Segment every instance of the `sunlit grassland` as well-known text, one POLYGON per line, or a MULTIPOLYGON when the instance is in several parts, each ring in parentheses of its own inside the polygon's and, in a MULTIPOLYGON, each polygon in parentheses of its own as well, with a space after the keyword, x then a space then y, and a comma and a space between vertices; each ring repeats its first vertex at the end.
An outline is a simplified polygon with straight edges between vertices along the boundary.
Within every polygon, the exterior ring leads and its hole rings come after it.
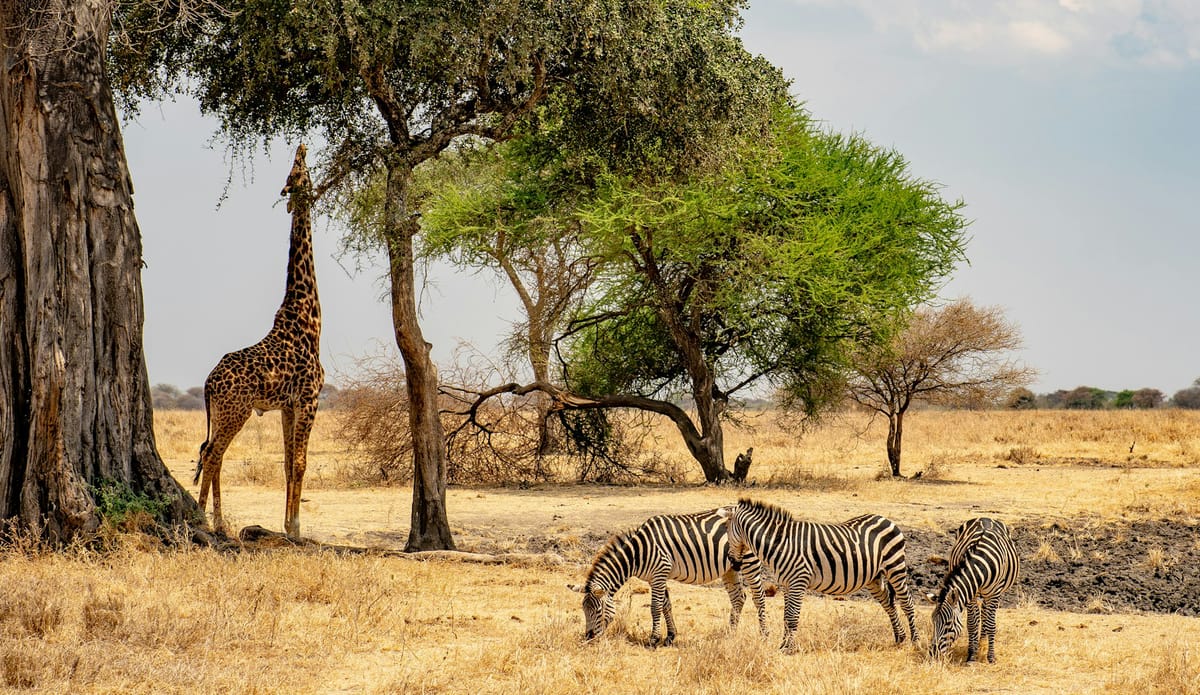
MULTIPOLYGON (((657 513, 708 509, 746 494, 776 502, 805 517, 832 521, 868 511, 885 513, 904 527, 943 528, 980 512, 1015 521, 1079 524, 1142 518, 1194 518, 1200 510, 1200 417, 1181 411, 1107 412, 918 412, 906 424, 905 473, 925 472, 919 480, 877 479, 883 467, 882 425, 858 415, 835 419, 804 435, 780 429, 771 413, 757 417, 755 430, 731 429, 727 435, 728 455, 754 445, 753 486, 746 490, 700 486, 678 438, 664 426, 649 445, 655 455, 676 459, 692 483, 673 486, 598 486, 559 481, 525 488, 452 486, 447 503, 459 547, 470 550, 556 553, 565 561, 496 566, 295 549, 223 554, 209 550, 146 550, 148 543, 128 536, 116 551, 13 549, 0 560, 0 689, 31 692, 492 693, 620 692, 625 693, 924 693, 945 692, 1200 693, 1200 619, 1156 614, 1079 614, 1043 610, 1024 600, 999 612, 998 664, 965 667, 961 640, 951 663, 931 663, 910 647, 893 647, 884 612, 872 601, 807 598, 801 613, 799 654, 781 655, 782 605, 778 597, 768 602, 772 636, 760 639, 749 607, 736 634, 727 634, 728 601, 722 588, 671 585, 680 638, 674 647, 648 650, 649 596, 636 580, 621 591, 615 629, 598 641, 583 645, 579 598, 563 585, 581 579, 594 546, 608 534, 657 513)), ((409 519, 409 486, 367 487, 343 474, 356 452, 336 437, 336 412, 320 414, 312 442, 301 519, 304 535, 330 543, 392 549, 403 546, 409 519)), ((279 529, 284 508, 278 414, 252 419, 225 458, 225 510, 235 528, 253 523, 279 529)), ((188 488, 205 421, 200 413, 157 413, 158 447, 174 473, 188 488)), ((929 637, 929 608, 918 606, 918 628, 929 637)), ((1144 561, 1149 572, 1156 558, 1148 547, 1144 561)))

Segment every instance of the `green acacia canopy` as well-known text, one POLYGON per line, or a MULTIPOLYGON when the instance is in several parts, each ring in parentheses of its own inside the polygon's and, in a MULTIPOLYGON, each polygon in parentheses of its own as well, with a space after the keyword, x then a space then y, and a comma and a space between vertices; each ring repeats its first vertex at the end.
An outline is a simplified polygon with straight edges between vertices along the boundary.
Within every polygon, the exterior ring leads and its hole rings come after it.
POLYGON ((787 106, 776 113, 769 138, 746 142, 731 161, 715 171, 677 184, 641 185, 628 178, 610 177, 591 202, 579 209, 591 253, 608 260, 597 294, 585 313, 603 320, 582 319, 587 328, 571 339, 570 365, 589 391, 652 393, 686 389, 688 374, 683 358, 666 365, 659 352, 669 341, 668 316, 675 316, 698 335, 705 359, 713 367, 721 393, 729 394, 765 378, 810 409, 820 406, 851 342, 871 339, 886 329, 891 319, 933 294, 963 257, 966 221, 960 214, 963 203, 943 201, 936 184, 913 177, 903 156, 856 135, 846 136, 820 129, 802 109, 787 106))

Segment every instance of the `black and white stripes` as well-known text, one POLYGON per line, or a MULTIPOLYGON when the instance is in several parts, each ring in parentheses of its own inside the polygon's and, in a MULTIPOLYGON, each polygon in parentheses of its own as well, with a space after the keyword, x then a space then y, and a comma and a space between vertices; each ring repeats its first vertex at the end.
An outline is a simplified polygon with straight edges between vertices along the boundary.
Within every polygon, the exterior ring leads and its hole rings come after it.
POLYGON ((714 510, 688 515, 666 515, 652 517, 636 529, 618 535, 611 539, 596 557, 584 585, 569 587, 584 594, 585 640, 602 634, 615 615, 613 596, 630 577, 638 577, 650 583, 652 624, 651 646, 660 642, 660 617, 665 619, 667 632, 664 644, 671 644, 677 635, 666 581, 673 580, 690 584, 704 584, 721 579, 731 600, 730 626, 736 626, 744 603, 744 592, 738 569, 743 577, 752 577, 751 592, 759 618, 760 630, 767 631, 758 560, 749 554, 738 567, 733 564, 727 551, 726 526, 714 510))
POLYGON ((948 570, 935 601, 936 606, 933 612, 933 639, 930 649, 931 656, 944 657, 962 630, 962 615, 965 609, 967 616, 968 645, 967 662, 977 660, 980 640, 980 618, 982 603, 982 633, 988 640, 988 662, 995 663, 996 613, 1000 596, 1019 580, 1020 560, 1007 528, 1002 522, 988 518, 975 518, 965 522, 954 532, 958 539, 951 552, 948 570))
MULTIPOLYGON (((914 643, 918 640, 909 588, 904 536, 896 525, 880 515, 863 515, 839 524, 821 524, 797 520, 785 509, 743 498, 736 506, 719 509, 717 513, 728 519, 729 547, 735 561, 746 553, 753 553, 785 592, 783 650, 794 650, 794 635, 804 594, 809 590, 832 595, 846 595, 866 587, 888 613, 897 644, 906 639, 895 606, 898 598, 907 619, 910 635, 914 643)), ((743 577, 754 591, 759 578, 754 575, 743 577)))

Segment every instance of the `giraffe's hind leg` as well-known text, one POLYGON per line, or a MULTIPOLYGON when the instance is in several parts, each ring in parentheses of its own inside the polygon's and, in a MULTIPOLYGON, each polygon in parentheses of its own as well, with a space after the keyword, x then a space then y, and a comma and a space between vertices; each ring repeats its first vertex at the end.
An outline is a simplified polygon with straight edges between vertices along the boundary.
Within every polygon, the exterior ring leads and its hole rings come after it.
POLYGON ((220 409, 213 417, 211 438, 201 457, 201 488, 198 502, 202 511, 206 508, 208 494, 211 487, 213 502, 213 528, 215 532, 226 534, 228 530, 221 513, 220 474, 224 454, 233 439, 250 416, 250 409, 234 411, 220 409))

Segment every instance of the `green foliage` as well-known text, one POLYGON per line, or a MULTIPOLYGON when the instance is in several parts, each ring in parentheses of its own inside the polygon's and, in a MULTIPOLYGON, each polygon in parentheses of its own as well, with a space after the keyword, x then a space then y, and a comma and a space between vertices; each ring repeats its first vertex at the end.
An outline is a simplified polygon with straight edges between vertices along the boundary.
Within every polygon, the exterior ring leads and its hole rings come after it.
POLYGON ((143 492, 135 491, 124 481, 106 478, 100 480, 92 490, 98 513, 105 524, 121 529, 144 528, 160 519, 171 504, 170 499, 152 497, 143 492))
POLYGON ((1111 393, 1095 387, 1080 386, 1068 391, 1061 391, 1057 393, 1057 407, 1068 409, 1104 409, 1108 404, 1111 393))
POLYGON ((1117 393, 1113 401, 1113 407, 1120 409, 1131 409, 1134 407, 1133 402, 1134 391, 1126 389, 1117 393))
POLYGON ((627 325, 645 322, 647 313, 657 316, 669 331, 693 332, 705 358, 729 389, 758 375, 769 379, 804 407, 816 410, 833 394, 827 384, 838 375, 848 345, 885 332, 892 318, 927 297, 942 283, 963 255, 965 221, 959 213, 963 203, 942 201, 935 184, 912 177, 900 153, 875 146, 859 136, 845 136, 819 129, 804 110, 785 106, 776 113, 770 139, 748 139, 727 166, 674 183, 639 184, 630 177, 609 177, 594 202, 578 213, 585 223, 590 254, 610 260, 601 295, 589 308, 590 315, 607 317, 573 343, 575 366, 601 360, 607 373, 624 377, 614 388, 643 389, 671 378, 688 379, 688 371, 677 345, 670 370, 664 372, 662 360, 646 360, 646 350, 616 350, 593 336, 647 335, 627 325))

